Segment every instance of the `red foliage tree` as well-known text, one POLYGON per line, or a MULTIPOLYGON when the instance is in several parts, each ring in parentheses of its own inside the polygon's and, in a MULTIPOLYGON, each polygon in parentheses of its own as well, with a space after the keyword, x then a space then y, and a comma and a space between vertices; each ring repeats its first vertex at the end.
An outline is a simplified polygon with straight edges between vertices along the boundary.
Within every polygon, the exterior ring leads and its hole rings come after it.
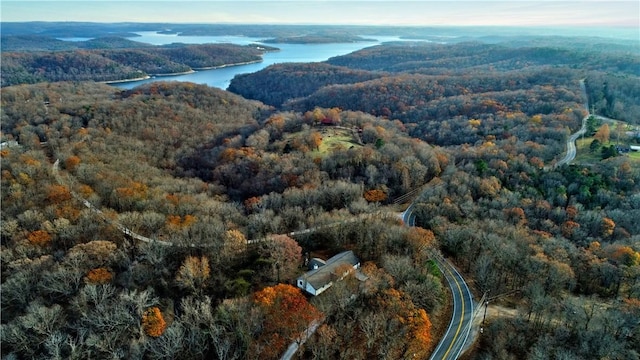
POLYGON ((283 279, 287 279, 295 276, 302 260, 302 249, 295 240, 285 235, 274 235, 267 241, 261 242, 261 246, 260 255, 265 258, 271 260, 274 265, 272 279, 277 280, 278 274, 283 279))

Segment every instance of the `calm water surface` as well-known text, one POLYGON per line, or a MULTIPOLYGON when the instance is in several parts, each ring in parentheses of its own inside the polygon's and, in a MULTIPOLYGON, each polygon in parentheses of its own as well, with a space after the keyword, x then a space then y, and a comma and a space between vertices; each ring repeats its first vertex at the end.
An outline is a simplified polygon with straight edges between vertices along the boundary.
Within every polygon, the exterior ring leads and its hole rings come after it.
MULTIPOLYGON (((380 44, 387 41, 399 41, 399 37, 375 37, 375 41, 335 44, 264 44, 281 49, 281 51, 265 53, 262 62, 258 63, 215 69, 198 71, 194 73, 174 76, 163 76, 139 81, 111 84, 122 89, 129 89, 145 83, 157 81, 183 81, 196 83, 224 89, 228 87, 231 80, 235 75, 255 72, 273 64, 291 62, 321 62, 335 56, 344 55, 363 48, 380 44)), ((142 36, 129 39, 136 41, 159 45, 175 43, 201 44, 208 43, 231 43, 241 45, 260 43, 265 39, 239 36, 183 36, 160 34, 153 32, 138 32, 142 36)))

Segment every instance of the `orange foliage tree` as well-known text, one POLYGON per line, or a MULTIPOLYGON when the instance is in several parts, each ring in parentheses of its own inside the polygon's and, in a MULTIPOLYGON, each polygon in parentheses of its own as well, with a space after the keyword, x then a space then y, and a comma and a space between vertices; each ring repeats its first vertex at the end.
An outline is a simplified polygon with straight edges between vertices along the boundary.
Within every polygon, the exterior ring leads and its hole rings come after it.
POLYGON ((163 317, 161 312, 158 307, 151 307, 144 312, 142 318, 142 324, 144 332, 148 335, 154 337, 158 337, 162 335, 165 330, 167 325, 163 317))
POLYGON ((435 246, 436 239, 434 233, 430 230, 425 229, 420 227, 412 227, 407 230, 405 237, 406 240, 412 249, 415 257, 420 260, 425 260, 427 255, 424 250, 435 246))
POLYGON ((605 237, 611 237, 613 234, 616 225, 614 221, 611 219, 606 217, 602 219, 601 227, 602 231, 602 236, 605 237))
POLYGON ((428 316, 424 309, 418 309, 408 317, 408 326, 410 330, 410 339, 407 350, 405 353, 406 357, 421 358, 427 359, 428 355, 429 346, 432 340, 431 327, 432 325, 428 316))
POLYGON ((96 268, 89 271, 85 278, 85 282, 92 284, 105 284, 111 281, 113 277, 113 273, 109 269, 102 267, 96 268))
POLYGON ((309 145, 317 150, 318 150, 322 142, 322 136, 319 132, 315 131, 310 133, 308 141, 309 141, 309 145))
POLYGON ((65 168, 70 171, 74 170, 81 160, 80 159, 78 156, 73 155, 73 156, 68 157, 65 161, 65 168))
POLYGON ((519 207, 514 207, 512 208, 508 208, 503 210, 503 212, 508 220, 512 223, 515 224, 519 225, 523 225, 527 222, 525 213, 523 209, 519 207))
POLYGON ((561 230, 564 237, 569 238, 572 236, 575 229, 580 227, 580 224, 570 220, 568 220, 562 224, 561 230))
POLYGON ((369 202, 379 202, 383 201, 387 199, 387 194, 381 190, 375 189, 371 189, 373 190, 369 190, 364 193, 364 198, 369 202))
POLYGON ((27 237, 29 242, 34 245, 43 246, 49 244, 52 238, 50 234, 46 231, 42 230, 37 230, 30 233, 29 233, 27 237))
POLYGON ((185 215, 183 218, 179 215, 168 215, 166 219, 166 223, 167 227, 175 229, 186 228, 192 225, 197 220, 195 216, 191 215, 185 215))
POLYGON ((53 203, 59 203, 65 201, 70 200, 72 196, 71 193, 67 187, 62 185, 51 185, 48 189, 47 195, 47 199, 53 203))
POLYGON ((261 358, 272 359, 277 359, 291 342, 297 341, 310 324, 322 317, 322 313, 309 303, 299 289, 287 284, 279 284, 272 287, 268 287, 253 294, 253 302, 259 306, 263 314, 263 324, 262 331, 251 350, 255 355, 259 353, 261 358))
POLYGON ((247 212, 252 212, 256 210, 257 210, 261 203, 261 199, 257 197, 250 197, 244 201, 244 205, 247 212))
POLYGON ((426 358, 432 341, 431 328, 431 322, 426 312, 422 309, 416 307, 408 296, 403 292, 392 288, 384 290, 378 294, 375 305, 380 311, 388 314, 397 320, 402 326, 406 328, 406 336, 405 340, 408 345, 404 355, 404 358, 422 358, 426 358))
POLYGON ((640 265, 640 252, 636 252, 632 247, 618 244, 612 244, 604 248, 602 252, 605 256, 619 263, 623 264, 627 266, 636 266, 640 265))
POLYGON ((596 139, 600 141, 600 143, 605 144, 609 141, 610 135, 610 130, 609 125, 605 123, 599 129, 594 135, 594 139, 596 139))

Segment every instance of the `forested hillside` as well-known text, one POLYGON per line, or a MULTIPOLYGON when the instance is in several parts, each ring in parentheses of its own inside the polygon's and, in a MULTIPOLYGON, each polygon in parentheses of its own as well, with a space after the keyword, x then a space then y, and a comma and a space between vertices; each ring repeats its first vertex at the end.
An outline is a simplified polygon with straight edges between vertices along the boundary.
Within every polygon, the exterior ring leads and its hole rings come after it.
POLYGON ((354 70, 349 68, 334 66, 322 63, 287 63, 272 65, 259 72, 238 75, 234 77, 227 90, 239 94, 247 98, 259 100, 266 104, 280 106, 288 100, 308 96, 324 86, 338 84, 357 83, 377 78, 384 75, 366 71, 354 70))
MULTIPOLYGON (((444 251, 473 279, 479 295, 486 292, 519 304, 519 316, 495 319, 476 352, 479 358, 513 359, 547 357, 589 358, 637 356, 638 324, 633 319, 638 316, 639 231, 634 219, 640 217, 638 161, 618 156, 599 163, 551 169, 564 152, 566 138, 580 127, 588 106, 597 113, 637 124, 639 117, 638 53, 629 52, 604 53, 566 48, 516 48, 476 43, 464 43, 453 45, 419 44, 390 44, 370 48, 328 60, 327 64, 367 71, 379 77, 365 81, 343 81, 339 84, 325 85, 315 76, 325 64, 313 66, 295 81, 322 85, 312 94, 291 93, 279 107, 295 111, 312 111, 317 107, 365 112, 400 122, 411 136, 448 148, 455 162, 429 185, 416 205, 418 224, 434 232, 444 251), (579 85, 584 78, 586 94, 579 85)), ((257 89, 252 84, 278 84, 278 97, 264 96, 274 102, 285 99, 291 65, 285 64, 232 80, 233 91, 248 97, 257 89)))
MULTIPOLYGON (((307 65, 312 68, 301 74, 294 64, 282 64, 269 67, 259 72, 238 77, 231 82, 229 89, 248 98, 255 98, 272 104, 305 111, 317 106, 359 110, 409 123, 420 123, 419 127, 425 126, 435 118, 439 121, 445 118, 463 122, 473 117, 497 117, 495 109, 488 112, 466 109, 483 100, 501 97, 507 107, 520 110, 528 116, 549 114, 554 106, 564 106, 572 111, 585 108, 572 103, 583 101, 578 81, 585 78, 590 101, 599 114, 635 123, 640 119, 639 97, 640 56, 634 47, 626 47, 610 53, 600 52, 591 47, 576 49, 572 46, 557 45, 544 47, 509 46, 501 44, 466 43, 450 44, 399 42, 366 48, 348 55, 331 58, 324 64, 307 65), (374 83, 342 76, 338 83, 326 84, 327 78, 317 76, 327 72, 327 64, 370 72, 370 77, 385 77, 374 83), (262 84, 277 85, 277 96, 266 95, 262 84), (350 86, 330 86, 337 84, 353 84, 350 86), (294 100, 292 104, 284 104, 289 100, 294 100), (304 86, 293 86, 300 83, 304 86)), ((572 130, 579 123, 567 124, 572 130)), ((421 136, 424 130, 412 135, 421 136)), ((428 141, 439 141, 432 137, 428 141)))
MULTIPOLYGON (((185 83, 154 83, 127 91, 90 83, 58 83, 3 88, 2 93, 3 172, 2 185, 2 293, 3 353, 21 357, 56 356, 74 358, 114 355, 125 358, 217 358, 277 357, 313 319, 330 316, 338 311, 364 309, 364 302, 372 303, 380 321, 394 324, 370 339, 394 338, 384 348, 402 353, 406 347, 425 355, 433 345, 429 317, 443 311, 444 292, 437 273, 418 265, 413 271, 420 283, 401 277, 396 284, 387 272, 396 262, 425 264, 424 248, 433 244, 432 233, 403 227, 394 214, 377 214, 379 204, 440 174, 448 164, 448 156, 426 144, 406 137, 401 125, 360 113, 317 110, 328 116, 338 116, 346 129, 331 134, 314 125, 314 114, 278 113, 269 115, 265 106, 217 89, 185 83), (319 251, 329 255, 351 248, 368 264, 365 271, 376 280, 352 307, 338 308, 359 286, 355 279, 344 282, 343 289, 324 298, 325 303, 310 305, 299 291, 277 282, 289 283, 303 271, 303 253, 319 251), (358 219, 292 240, 290 231, 358 219), (418 311, 420 317, 407 322, 398 320, 399 305, 407 319, 418 311), (360 137, 350 127, 360 127, 378 137, 360 137), (123 227, 151 240, 143 241, 121 233, 123 227), (328 150, 318 150, 333 136, 341 138, 328 150), (80 198, 88 200, 100 213, 85 206, 80 198), (391 145, 380 147, 379 137, 391 145)), ((366 354, 378 351, 363 344, 352 345, 366 354)))
MULTIPOLYGON (((522 51, 475 43, 452 45, 390 45, 368 49, 321 64, 281 64, 234 79, 233 93, 190 83, 156 82, 125 91, 92 82, 64 82, 9 86, 1 88, 2 224, 0 235, 2 354, 8 358, 237 359, 276 359, 316 320, 321 325, 295 355, 300 359, 429 358, 450 318, 446 282, 430 257, 441 251, 467 278, 477 300, 487 293, 489 315, 468 357, 478 359, 636 359, 640 354, 640 168, 636 157, 614 153, 606 159, 556 166, 565 151, 567 137, 581 127, 589 106, 619 114, 619 120, 635 121, 637 74, 628 68, 639 58, 614 55, 603 66, 583 52, 555 49, 522 51), (311 258, 326 258, 351 249, 363 265, 359 273, 348 275, 318 297, 305 296, 293 286, 311 258), (413 206, 417 227, 404 226, 398 214, 406 205, 394 204, 406 194, 415 196, 413 206)), ((76 53, 98 63, 135 59, 146 66, 176 66, 175 55, 194 66, 221 49, 169 47, 153 49, 99 50, 76 53)), ((599 128, 589 119, 590 131, 609 146, 609 122, 599 128)), ((59 52, 62 63, 73 66, 71 53, 59 52)), ((622 132, 617 141, 638 141, 622 132)))
POLYGON ((133 46, 134 42, 116 38, 102 38, 86 41, 91 44, 88 50, 79 50, 48 52, 10 52, 3 50, 1 56, 1 85, 6 86, 28 83, 66 81, 115 81, 140 78, 152 75, 163 75, 193 71, 195 69, 215 67, 225 65, 259 61, 266 47, 244 46, 229 44, 211 44, 197 45, 175 44, 163 46, 151 46, 147 44, 133 46))

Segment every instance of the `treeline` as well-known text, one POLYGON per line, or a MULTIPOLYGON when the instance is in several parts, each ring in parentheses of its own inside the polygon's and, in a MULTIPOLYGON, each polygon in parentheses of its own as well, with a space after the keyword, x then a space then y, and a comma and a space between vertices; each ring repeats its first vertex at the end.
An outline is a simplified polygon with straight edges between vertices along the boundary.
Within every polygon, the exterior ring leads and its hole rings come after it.
POLYGON ((191 71, 195 69, 213 67, 246 62, 259 61, 264 50, 252 45, 242 46, 227 44, 213 44, 195 45, 174 44, 165 46, 119 49, 82 50, 51 52, 2 52, 1 77, 2 86, 30 83, 64 81, 114 81, 139 78, 153 74, 161 75, 191 71))
MULTIPOLYGON (((103 36, 83 41, 67 41, 47 36, 39 35, 4 35, 0 37, 0 44, 4 52, 29 51, 50 51, 100 49, 140 48, 153 47, 153 45, 135 41, 113 35, 107 36, 103 36)), ((136 34, 128 34, 132 37, 136 34)))
POLYGON ((264 40, 265 43, 270 43, 275 44, 282 43, 305 44, 315 44, 338 43, 349 43, 365 41, 370 41, 360 36, 344 34, 345 33, 319 33, 317 34, 312 34, 300 36, 299 35, 279 37, 264 40))
POLYGON ((603 73, 592 73, 586 78, 585 83, 589 96, 589 102, 590 110, 596 114, 615 119, 619 119, 631 124, 640 124, 640 92, 640 88, 637 77, 603 73))
POLYGON ((490 71, 500 71, 517 70, 529 67, 550 65, 572 69, 605 71, 640 76, 639 66, 640 59, 637 53, 629 52, 614 52, 610 53, 591 50, 569 49, 557 46, 551 47, 509 47, 499 44, 486 44, 479 42, 470 42, 454 44, 442 44, 419 42, 410 43, 398 42, 369 47, 352 53, 327 60, 328 64, 372 71, 406 71, 433 74, 461 74, 471 69, 490 71))

